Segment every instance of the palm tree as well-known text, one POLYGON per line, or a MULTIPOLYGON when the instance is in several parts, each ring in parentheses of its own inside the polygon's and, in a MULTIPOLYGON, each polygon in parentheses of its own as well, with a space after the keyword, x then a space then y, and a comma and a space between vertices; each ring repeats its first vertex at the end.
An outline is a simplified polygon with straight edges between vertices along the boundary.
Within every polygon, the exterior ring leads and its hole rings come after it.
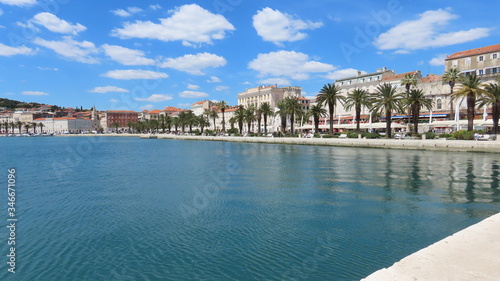
POLYGON ((261 107, 256 107, 255 110, 255 115, 257 122, 258 129, 257 130, 257 134, 260 135, 261 133, 261 126, 262 116, 262 112, 260 108, 261 107))
POLYGON ((395 84, 394 86, 389 83, 383 83, 385 84, 378 85, 376 91, 372 109, 373 111, 378 112, 384 110, 386 118, 386 137, 390 139, 392 135, 391 132, 392 114, 393 110, 398 110, 402 112, 402 101, 404 97, 403 94, 397 94, 396 91, 397 87, 395 84))
POLYGON ((180 119, 177 117, 173 117, 172 116, 171 123, 174 127, 175 132, 178 132, 178 127, 180 123, 180 119))
POLYGON ((324 117, 325 113, 326 115, 326 110, 320 105, 318 104, 314 104, 316 105, 311 106, 309 110, 310 113, 313 118, 315 129, 315 133, 319 133, 319 122, 321 117, 324 117))
POLYGON ((15 122, 16 126, 17 124, 19 134, 21 134, 21 132, 22 134, 21 129, 23 125, 23 122, 19 121, 15 122))
POLYGON ((14 134, 14 131, 16 126, 15 122, 10 122, 11 130, 12 130, 12 134, 14 134))
POLYGON ((31 124, 31 126, 34 130, 33 133, 36 134, 36 129, 38 125, 38 123, 34 122, 31 124))
POLYGON ((115 129, 116 134, 118 131, 118 129, 120 126, 118 122, 114 122, 112 125, 112 127, 116 128, 115 129))
POLYGON ((234 116, 237 120, 239 128, 239 132, 241 136, 243 129, 243 123, 245 119, 245 111, 246 111, 243 105, 240 105, 236 111, 235 112, 234 116))
POLYGON ((466 97, 467 99, 467 113, 468 127, 468 131, 473 131, 474 127, 473 123, 475 116, 475 111, 476 99, 482 97, 482 95, 486 93, 486 90, 482 88, 483 86, 481 79, 477 77, 477 76, 474 72, 473 74, 461 77, 460 81, 461 85, 460 89, 456 92, 454 92, 452 98, 459 99, 457 98, 466 97))
POLYGON ((182 126, 181 127, 182 133, 185 133, 185 128, 187 121, 186 123, 187 119, 186 121, 187 118, 186 113, 185 111, 181 111, 178 116, 179 120, 178 118, 178 125, 182 126))
POLYGON ((431 111, 433 104, 432 99, 425 97, 425 93, 420 89, 413 89, 409 91, 409 92, 404 102, 405 104, 410 110, 412 117, 414 129, 414 135, 418 134, 418 126, 420 113, 420 109, 424 107, 431 111))
POLYGON ((263 115, 264 123, 264 131, 267 136, 267 121, 268 116, 273 116, 274 114, 274 112, 271 107, 269 103, 270 102, 265 102, 260 105, 260 111, 263 115))
POLYGON ((227 102, 223 101, 221 101, 218 103, 218 107, 222 114, 222 132, 225 133, 225 111, 228 107, 228 106, 227 102))
POLYGON ((252 132, 251 131, 251 126, 252 122, 256 121, 256 118, 254 114, 255 108, 255 106, 253 105, 249 105, 245 111, 245 122, 247 123, 248 133, 252 132))
POLYGON ((209 125, 209 123, 206 116, 205 115, 201 115, 197 117, 197 122, 200 127, 200 131, 202 135, 203 134, 204 130, 205 127, 209 125))
POLYGON ((30 123, 26 123, 25 122, 24 127, 26 131, 26 134, 28 134, 28 132, 31 127, 30 123))
POLYGON ((43 129, 44 125, 41 121, 38 125, 42 134, 43 134, 43 129))
POLYGON ((234 124, 238 121, 236 117, 235 119, 234 115, 233 117, 231 117, 229 121, 231 128, 232 129, 234 129, 234 124))
POLYGON ((361 110, 363 106, 369 108, 370 108, 371 104, 369 93, 365 90, 360 89, 356 88, 350 93, 349 93, 345 99, 345 110, 349 110, 354 107, 355 111, 356 127, 356 131, 359 132, 360 130, 360 122, 361 110))
POLYGON ((165 133, 166 125, 166 116, 164 115, 160 115, 159 118, 160 126, 162 130, 162 133, 165 133))
POLYGON ((340 89, 337 85, 328 83, 329 84, 322 86, 324 87, 320 90, 320 94, 317 97, 317 101, 319 105, 323 106, 325 103, 329 106, 328 107, 330 122, 330 135, 333 135, 333 127, 334 109, 338 101, 339 102, 343 105, 344 98, 345 97, 341 96, 340 89))
POLYGON ((214 133, 216 130, 216 118, 218 118, 218 112, 217 114, 216 110, 208 110, 208 109, 204 111, 204 115, 208 116, 206 117, 208 118, 212 118, 213 120, 214 133))
POLYGON ((400 84, 405 87, 407 93, 409 93, 410 90, 412 86, 416 86, 417 84, 417 79, 415 76, 415 74, 406 74, 404 78, 401 80, 400 84))
POLYGON ((186 120, 185 118, 186 123, 189 127, 189 133, 192 133, 192 127, 197 124, 197 120, 196 115, 192 112, 194 111, 189 110, 186 114, 186 120))
POLYGON ((288 114, 289 112, 291 123, 291 131, 292 135, 294 132, 294 128, 295 118, 300 116, 303 112, 302 111, 301 105, 298 103, 298 99, 294 97, 286 97, 285 100, 288 114))
MULTIPOLYGON (((452 68, 447 71, 444 74, 442 78, 443 82, 447 82, 450 87, 450 97, 453 97, 453 93, 456 82, 458 81, 460 77, 460 73, 458 69, 456 68, 452 68)), ((453 109, 454 111, 453 104, 453 98, 451 98, 450 101, 450 117, 453 117, 453 109)))
POLYGON ((487 93, 479 99, 479 107, 490 105, 492 109, 493 129, 492 133, 496 135, 499 131, 498 129, 500 114, 500 82, 493 83, 487 84, 485 88, 487 93))
POLYGON ((280 116, 281 122, 281 129, 282 133, 285 133, 286 130, 287 120, 286 120, 288 115, 287 106, 285 100, 282 100, 278 102, 276 106, 278 109, 279 110, 275 113, 278 114, 280 116))

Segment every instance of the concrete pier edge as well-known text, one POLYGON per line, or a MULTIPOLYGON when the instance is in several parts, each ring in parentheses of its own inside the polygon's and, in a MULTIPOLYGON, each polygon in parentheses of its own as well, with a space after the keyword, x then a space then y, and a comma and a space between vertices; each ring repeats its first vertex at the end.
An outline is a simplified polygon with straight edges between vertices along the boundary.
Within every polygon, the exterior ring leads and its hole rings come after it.
POLYGON ((387 281, 442 280, 465 281, 479 280, 484 281, 500 281, 500 212, 498 214, 491 216, 478 223, 468 227, 404 258, 390 267, 379 270, 360 281, 387 281))
MULTIPOLYGON (((500 153, 500 140, 494 141, 478 141, 450 140, 436 139, 432 140, 380 139, 354 139, 326 138, 294 138, 286 137, 282 138, 262 137, 243 137, 221 136, 194 136, 184 135, 156 134, 157 139, 195 140, 202 141, 218 141, 235 142, 258 143, 266 143, 304 145, 332 146, 351 147, 379 148, 392 149, 417 150, 445 151, 468 152, 500 153)), ((75 135, 68 134, 66 135, 58 135, 69 137, 88 136, 127 137, 137 137, 146 136, 142 134, 73 134, 75 135)))

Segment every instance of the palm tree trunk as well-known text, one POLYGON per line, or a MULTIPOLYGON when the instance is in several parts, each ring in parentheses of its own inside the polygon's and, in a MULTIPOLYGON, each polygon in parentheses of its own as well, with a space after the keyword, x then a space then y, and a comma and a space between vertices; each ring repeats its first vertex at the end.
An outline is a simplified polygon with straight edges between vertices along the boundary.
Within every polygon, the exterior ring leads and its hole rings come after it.
POLYGON ((225 133, 225 115, 224 113, 226 112, 222 111, 222 132, 225 133))
POLYGON ((361 110, 360 106, 356 106, 356 131, 359 132, 360 132, 360 120, 361 110))
POLYGON ((418 133, 418 129, 419 117, 419 108, 420 106, 418 104, 418 108, 416 105, 413 109, 412 115, 414 127, 414 131, 415 137, 418 133))
POLYGON ((330 130, 329 134, 332 135, 333 135, 333 119, 334 109, 333 104, 329 104, 329 108, 330 122, 329 126, 330 130))
POLYGON ((294 119, 295 115, 292 111, 291 116, 291 134, 294 134, 294 122, 295 120, 294 119))
POLYGON ((391 117, 391 112, 390 110, 386 110, 386 138, 392 138, 391 129, 392 118, 391 117))
POLYGON ((467 111, 468 127, 468 131, 472 131, 474 130, 474 126, 475 110, 475 96, 473 93, 469 93, 467 99, 467 111))
POLYGON ((265 128, 264 129, 265 135, 267 135, 267 114, 264 114, 264 124, 265 128))

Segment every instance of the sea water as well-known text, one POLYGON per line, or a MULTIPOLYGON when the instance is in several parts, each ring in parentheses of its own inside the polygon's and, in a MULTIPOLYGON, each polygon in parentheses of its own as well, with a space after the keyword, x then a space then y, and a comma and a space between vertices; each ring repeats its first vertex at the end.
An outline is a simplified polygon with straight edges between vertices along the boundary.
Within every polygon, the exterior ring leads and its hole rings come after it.
POLYGON ((0 166, 3 185, 0 200, 0 280, 357 280, 443 238, 498 212, 500 208, 500 158, 497 154, 417 151, 294 145, 141 139, 122 137, 54 137, 50 138, 0 138, 0 166), (9 246, 7 179, 10 169, 15 169, 16 187, 15 273, 8 272, 9 246))

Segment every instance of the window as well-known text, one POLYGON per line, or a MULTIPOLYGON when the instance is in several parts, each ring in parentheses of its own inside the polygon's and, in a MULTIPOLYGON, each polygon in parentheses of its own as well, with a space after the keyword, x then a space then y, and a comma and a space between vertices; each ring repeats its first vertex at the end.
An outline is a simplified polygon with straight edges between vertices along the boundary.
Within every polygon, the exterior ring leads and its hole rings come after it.
POLYGON ((484 75, 484 70, 483 69, 479 69, 478 71, 478 75, 484 75))
POLYGON ((456 67, 457 65, 458 67, 458 60, 453 60, 452 62, 452 66, 456 67))
POLYGON ((440 99, 438 99, 436 103, 437 108, 438 110, 442 109, 442 100, 440 99))
POLYGON ((492 68, 492 73, 495 74, 497 73, 497 68, 492 68))
POLYGON ((498 58, 498 54, 494 53, 496 54, 492 54, 491 57, 491 59, 497 59, 498 58))
POLYGON ((484 61, 484 56, 479 56, 478 59, 478 61, 484 61))
POLYGON ((465 58, 464 60, 465 64, 471 64, 471 58, 465 58))

